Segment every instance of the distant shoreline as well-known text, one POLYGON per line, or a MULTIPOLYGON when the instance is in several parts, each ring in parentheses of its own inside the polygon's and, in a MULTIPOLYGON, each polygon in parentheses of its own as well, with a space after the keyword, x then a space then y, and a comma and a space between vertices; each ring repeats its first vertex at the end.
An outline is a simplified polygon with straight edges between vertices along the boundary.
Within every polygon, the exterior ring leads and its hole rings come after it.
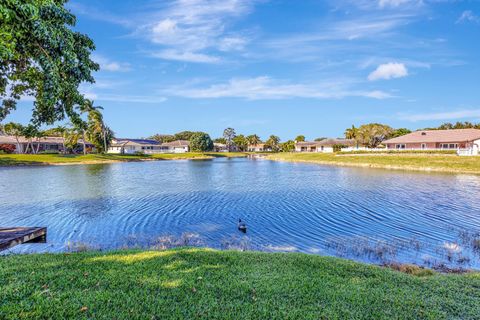
POLYGON ((309 163, 322 165, 382 169, 408 171, 444 173, 469 174, 480 174, 480 157, 463 157, 451 155, 439 154, 363 154, 341 155, 317 153, 279 153, 268 156, 267 159, 275 161, 281 161, 301 163, 309 163))
POLYGON ((0 167, 37 166, 54 166, 77 165, 104 164, 127 162, 160 161, 165 160, 204 160, 213 159, 219 157, 246 157, 247 153, 211 153, 208 152, 204 153, 161 154, 147 155, 117 155, 113 154, 101 155, 94 154, 82 155, 41 154, 0 154, 0 167))

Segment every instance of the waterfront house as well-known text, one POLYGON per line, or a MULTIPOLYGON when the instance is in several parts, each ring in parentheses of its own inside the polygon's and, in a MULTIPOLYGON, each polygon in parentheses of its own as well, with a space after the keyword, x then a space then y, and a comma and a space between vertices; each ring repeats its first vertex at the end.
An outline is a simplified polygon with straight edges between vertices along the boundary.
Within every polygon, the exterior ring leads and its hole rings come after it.
POLYGON ((270 147, 263 143, 258 143, 260 144, 253 145, 249 145, 247 148, 248 152, 270 152, 272 151, 271 147, 270 147))
POLYGON ((329 138, 318 141, 311 141, 295 142, 295 152, 314 152, 331 153, 337 150, 348 151, 354 150, 356 145, 354 139, 344 139, 329 138))
POLYGON ((169 153, 184 153, 189 152, 190 148, 190 142, 187 140, 177 140, 175 141, 166 143, 162 143, 161 146, 163 151, 169 153))
POLYGON ((218 143, 214 143, 214 151, 217 152, 229 152, 229 151, 226 144, 218 143))
POLYGON ((398 137, 387 140, 383 142, 387 149, 402 150, 457 150, 458 154, 465 155, 478 155, 480 148, 480 129, 451 129, 449 130, 420 130, 398 137))
POLYGON ((133 139, 121 138, 117 138, 112 140, 111 144, 106 153, 124 154, 147 153, 156 153, 156 152, 160 153, 161 149, 161 145, 158 141, 149 139, 133 139))
MULTIPOLYGON (((64 137, 45 137, 28 139, 22 136, 19 136, 18 139, 14 136, 0 135, 0 144, 7 144, 15 146, 15 153, 59 153, 64 152, 64 137)), ((83 152, 83 140, 79 138, 76 148, 72 151, 79 153, 83 152)), ((94 146, 90 143, 86 142, 87 151, 93 150, 94 146)))
POLYGON ((121 154, 132 154, 141 153, 146 154, 169 153, 184 153, 189 151, 189 141, 183 140, 179 140, 171 142, 165 143, 161 143, 155 140, 149 139, 133 139, 119 138, 117 139, 113 139, 111 144, 108 150, 108 153, 121 154))

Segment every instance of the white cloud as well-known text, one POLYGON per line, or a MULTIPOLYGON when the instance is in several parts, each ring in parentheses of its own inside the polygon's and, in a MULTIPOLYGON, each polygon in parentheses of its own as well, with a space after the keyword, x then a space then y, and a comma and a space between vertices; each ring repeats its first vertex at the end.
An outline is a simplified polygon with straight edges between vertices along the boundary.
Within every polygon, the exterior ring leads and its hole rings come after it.
POLYGON ((416 2, 418 2, 418 0, 379 0, 378 3, 378 4, 381 8, 388 7, 398 7, 402 5, 409 4, 416 2))
POLYGON ((242 98, 250 100, 269 100, 299 98, 326 99, 337 99, 350 96, 365 97, 379 99, 384 99, 392 96, 388 93, 376 90, 372 91, 353 90, 347 87, 341 82, 330 81, 322 84, 312 84, 292 83, 276 80, 266 76, 242 79, 232 79, 225 83, 215 84, 202 88, 188 87, 172 87, 162 92, 163 94, 191 98, 203 99, 212 98, 242 98))
POLYGON ((386 79, 399 78, 404 77, 408 75, 408 71, 406 67, 403 63, 389 62, 391 63, 382 64, 377 67, 374 71, 369 74, 368 80, 373 81, 382 79, 386 79))
POLYGON ((452 120, 461 119, 476 118, 480 118, 480 109, 468 109, 464 110, 460 110, 448 112, 430 113, 419 114, 405 115, 400 116, 400 119, 414 122, 418 121, 441 120, 452 120))
POLYGON ((204 63, 216 63, 220 61, 219 57, 209 55, 201 53, 190 52, 173 50, 174 49, 169 49, 156 52, 151 55, 155 57, 167 60, 181 61, 185 62, 204 63))
POLYGON ((101 55, 97 54, 93 54, 91 59, 100 65, 100 71, 119 72, 123 72, 130 71, 131 69, 130 64, 113 61, 101 55))
MULTIPOLYGON (((168 2, 162 9, 152 22, 139 28, 138 33, 143 35, 146 31, 147 37, 155 44, 163 46, 162 53, 155 56, 169 60, 176 60, 203 63, 212 63, 212 56, 206 51, 213 50, 228 51, 243 50, 248 40, 239 34, 226 33, 233 19, 249 13, 255 0, 224 0, 220 1, 206 0, 176 0, 168 2)), ((218 60, 217 56, 213 60, 218 60)))
POLYGON ((471 22, 480 23, 480 17, 476 15, 470 10, 465 10, 467 11, 463 11, 460 17, 458 18, 457 23, 459 23, 467 21, 471 22))

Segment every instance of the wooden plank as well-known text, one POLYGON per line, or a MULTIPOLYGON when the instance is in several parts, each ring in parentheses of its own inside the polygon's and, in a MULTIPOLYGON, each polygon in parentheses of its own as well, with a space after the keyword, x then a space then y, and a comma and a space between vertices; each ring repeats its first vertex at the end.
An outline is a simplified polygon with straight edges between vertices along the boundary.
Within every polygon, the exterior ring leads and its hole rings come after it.
POLYGON ((10 228, 0 228, 0 251, 5 250, 17 245, 25 243, 46 243, 47 228, 43 227, 12 227, 10 228))

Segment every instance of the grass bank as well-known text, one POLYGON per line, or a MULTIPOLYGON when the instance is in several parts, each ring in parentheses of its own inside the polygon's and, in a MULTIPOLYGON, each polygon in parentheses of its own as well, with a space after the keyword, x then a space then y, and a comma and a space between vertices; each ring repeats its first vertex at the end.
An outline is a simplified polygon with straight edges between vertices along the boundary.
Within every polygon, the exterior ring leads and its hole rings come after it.
POLYGON ((236 157, 247 156, 243 153, 202 153, 188 152, 190 153, 174 154, 135 155, 124 155, 108 154, 104 155, 100 154, 76 155, 48 154, 0 154, 0 166, 42 165, 57 165, 80 164, 90 164, 107 163, 120 162, 137 161, 160 160, 200 159, 210 159, 216 157, 236 157))
POLYGON ((64 319, 69 318, 94 319, 192 319, 196 318, 221 319, 399 319, 475 319, 480 313, 480 275, 475 273, 456 275, 435 274, 426 276, 415 276, 388 269, 335 258, 293 253, 273 253, 222 251, 184 248, 164 251, 120 251, 107 253, 89 252, 85 253, 17 255, 0 257, 0 319, 64 319))
POLYGON ((379 153, 369 154, 349 154, 345 153, 337 154, 309 153, 277 153, 267 157, 272 160, 299 162, 305 162, 332 165, 366 167, 405 170, 428 171, 441 172, 464 173, 480 174, 480 156, 467 157, 445 154, 434 154, 430 153, 424 154, 413 153, 411 154, 401 153, 383 154, 379 153))

